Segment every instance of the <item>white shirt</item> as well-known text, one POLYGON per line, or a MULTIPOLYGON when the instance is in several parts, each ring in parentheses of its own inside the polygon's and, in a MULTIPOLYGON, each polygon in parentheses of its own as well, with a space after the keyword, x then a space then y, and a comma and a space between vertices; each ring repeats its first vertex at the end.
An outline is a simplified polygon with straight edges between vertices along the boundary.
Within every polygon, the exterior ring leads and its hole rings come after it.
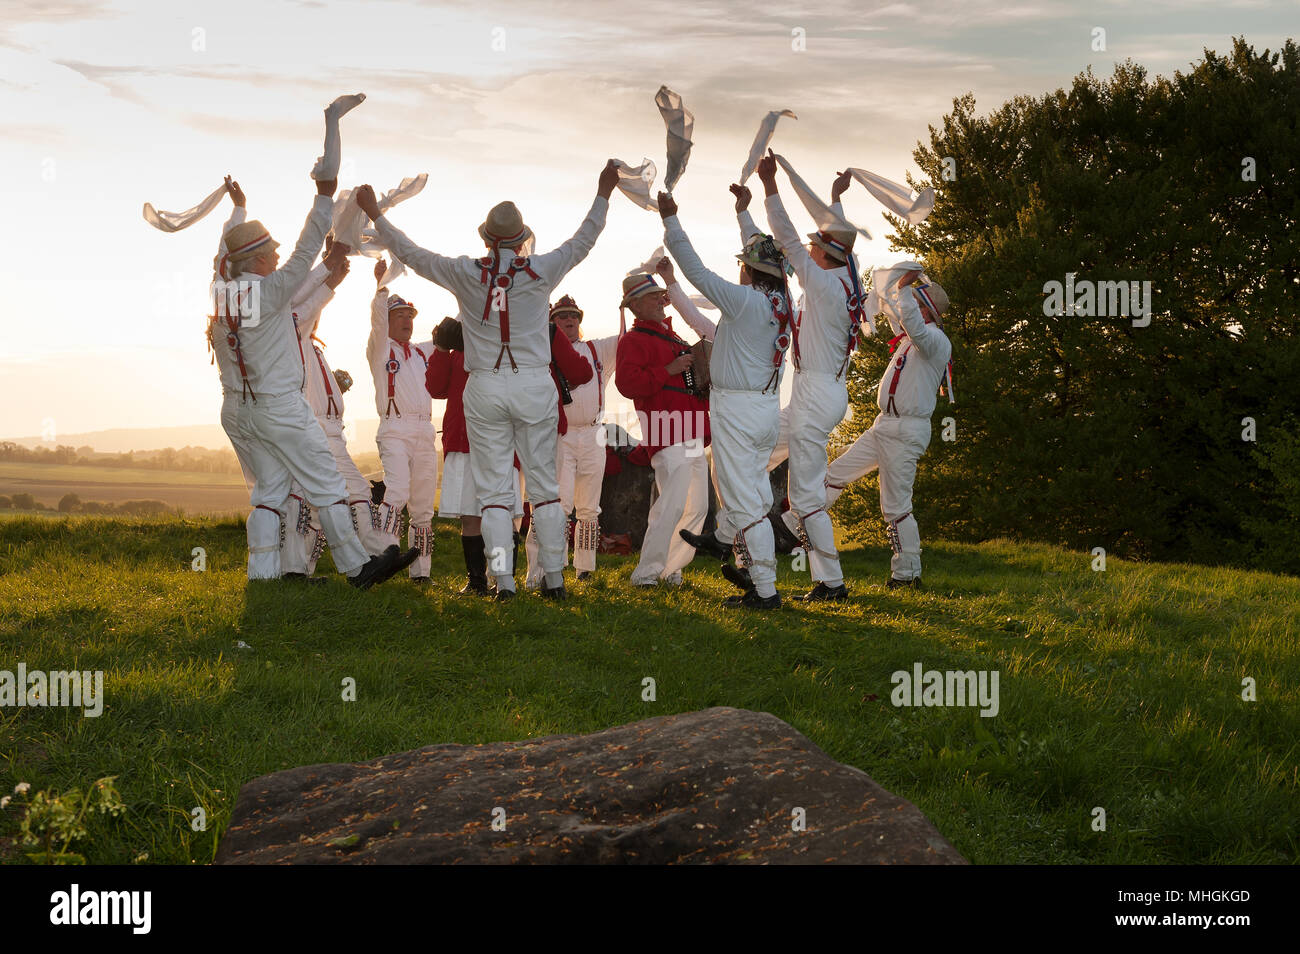
POLYGON ((313 271, 298 294, 306 294, 301 303, 294 303, 292 312, 301 346, 304 365, 304 394, 316 417, 323 423, 327 421, 341 422, 344 410, 343 397, 320 345, 313 337, 318 326, 323 308, 333 299, 335 291, 322 280, 328 274, 323 265, 313 271), (313 280, 317 279, 320 272, 320 283, 311 289, 313 280))
POLYGON ((665 218, 665 244, 682 273, 706 298, 718 306, 720 313, 710 364, 711 383, 714 387, 729 390, 775 393, 779 388, 784 359, 775 368, 779 373, 772 383, 774 343, 779 333, 779 324, 768 296, 754 287, 728 282, 706 268, 693 248, 676 215, 665 218))
MULTIPOLYGON (((243 389, 243 382, 234 351, 226 345, 226 340, 230 330, 223 316, 213 323, 209 315, 209 327, 210 339, 224 395, 240 395, 243 389)), ((246 220, 246 208, 236 206, 222 228, 216 260, 219 263, 227 251, 224 237, 230 229, 246 220)), ((214 298, 210 295, 210 304, 216 303, 214 298)), ((214 284, 220 277, 214 273, 214 284)))
MULTIPOLYGON (((287 262, 267 277, 248 272, 235 276, 235 281, 257 285, 257 300, 256 324, 244 318, 239 325, 238 333, 249 385, 255 397, 278 396, 303 390, 304 366, 291 314, 291 298, 307 277, 330 225, 333 202, 331 196, 317 195, 298 241, 287 262)), ((227 385, 223 369, 223 385, 239 393, 243 387, 234 352, 221 330, 225 325, 224 319, 214 331, 214 347, 219 363, 235 365, 234 380, 227 385)))
POLYGON ((884 295, 900 317, 906 336, 899 341, 878 387, 877 400, 882 412, 892 415, 930 417, 934 412, 939 384, 944 377, 947 364, 951 356, 951 343, 936 323, 926 323, 912 290, 893 287, 885 290, 884 295), (889 405, 890 386, 894 386, 893 409, 889 405), (897 374, 897 385, 892 384, 897 374))
POLYGON ((765 205, 774 236, 793 267, 803 290, 803 296, 800 303, 799 336, 800 370, 838 375, 844 365, 851 333, 857 333, 850 320, 845 287, 853 288, 847 264, 834 269, 824 269, 814 261, 796 231, 778 194, 766 197, 765 205))
POLYGON ((428 362, 434 350, 433 341, 400 343, 388 336, 387 290, 379 289, 372 301, 371 311, 372 325, 366 352, 375 387, 376 406, 382 425, 389 420, 427 419, 431 417, 432 399, 425 385, 428 362), (392 407, 390 408, 388 363, 392 359, 399 367, 393 377, 392 407))
MULTIPOLYGON (((545 368, 550 364, 549 313, 551 293, 567 273, 587 256, 604 227, 609 203, 597 195, 588 214, 574 236, 551 252, 529 257, 529 266, 538 277, 534 279, 520 268, 508 293, 510 352, 518 368, 545 368)), ((485 323, 484 314, 491 290, 483 281, 479 257, 446 257, 421 248, 382 216, 374 222, 380 239, 398 260, 426 279, 450 291, 458 301, 465 342, 465 366, 468 371, 490 370, 499 365, 501 370, 510 370, 509 357, 501 354, 499 312, 490 309, 485 323)), ((500 270, 503 275, 510 265, 509 252, 504 253, 500 270)))
MULTIPOLYGON (((604 397, 607 384, 614 376, 619 335, 601 338, 571 342, 573 349, 591 365, 594 373, 592 379, 576 387, 570 386, 572 403, 562 406, 569 427, 595 425, 603 420, 604 397)), ((557 329, 556 334, 563 335, 562 331, 557 329)))

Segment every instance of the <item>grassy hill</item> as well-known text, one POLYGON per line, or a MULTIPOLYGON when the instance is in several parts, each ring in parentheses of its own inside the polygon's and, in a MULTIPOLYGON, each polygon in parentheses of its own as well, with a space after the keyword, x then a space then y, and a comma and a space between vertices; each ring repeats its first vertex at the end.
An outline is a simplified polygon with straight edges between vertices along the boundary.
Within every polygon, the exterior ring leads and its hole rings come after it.
MULTIPOLYGON (((651 716, 723 705, 768 711, 791 723, 829 753, 917 804, 962 853, 976 863, 1294 863, 1300 830, 1300 660, 1300 580, 1258 573, 1110 560, 1104 573, 1091 571, 1091 555, 1005 542, 929 545, 924 592, 886 592, 888 551, 868 549, 845 554, 853 601, 764 615, 730 615, 716 604, 731 591, 708 561, 696 561, 682 590, 630 591, 630 559, 604 559, 598 576, 557 606, 528 594, 506 606, 460 596, 460 546, 450 526, 440 526, 430 591, 401 580, 362 594, 336 581, 320 588, 245 581, 243 524, 233 520, 15 519, 0 522, 0 669, 103 669, 106 703, 99 719, 66 709, 0 708, 0 794, 20 781, 57 793, 114 774, 128 810, 121 819, 96 815, 78 849, 92 862, 209 862, 243 781, 301 763, 359 760, 439 742, 473 743, 595 730, 651 716), (983 719, 975 708, 902 708, 891 705, 891 673, 923 668, 999 671, 1000 711, 983 719), (190 571, 192 548, 206 548, 207 572, 190 571), (657 702, 642 702, 642 678, 657 681, 657 702), (207 812, 206 832, 190 827, 196 806, 207 812), (356 702, 340 698, 347 677, 356 680, 356 702), (1241 698, 1246 677, 1255 680, 1257 702, 1241 698), (1096 807, 1106 809, 1106 831, 1091 827, 1096 807)), ((20 861, 17 800, 0 814, 0 860, 20 861)), ((787 594, 807 586, 784 558, 779 584, 787 594)))

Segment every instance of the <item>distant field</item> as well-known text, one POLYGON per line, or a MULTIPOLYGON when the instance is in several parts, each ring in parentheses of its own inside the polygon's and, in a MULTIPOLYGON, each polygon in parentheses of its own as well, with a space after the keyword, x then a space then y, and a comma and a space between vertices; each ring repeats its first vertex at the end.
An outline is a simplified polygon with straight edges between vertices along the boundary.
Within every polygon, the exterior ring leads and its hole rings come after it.
POLYGON ((0 494, 11 496, 18 493, 29 493, 41 502, 54 507, 65 494, 74 493, 84 500, 117 503, 129 500, 155 499, 192 513, 235 513, 247 511, 248 495, 241 475, 190 472, 140 468, 116 468, 81 465, 57 465, 14 462, 0 462, 0 494))

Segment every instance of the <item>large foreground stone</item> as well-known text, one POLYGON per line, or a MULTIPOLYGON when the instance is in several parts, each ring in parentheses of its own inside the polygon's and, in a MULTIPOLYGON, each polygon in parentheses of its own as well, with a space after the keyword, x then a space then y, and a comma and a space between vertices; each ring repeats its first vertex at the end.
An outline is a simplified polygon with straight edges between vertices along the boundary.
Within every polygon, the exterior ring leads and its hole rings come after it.
POLYGON ((915 806, 881 788, 860 770, 837 763, 790 726, 770 714, 727 708, 650 719, 583 736, 557 736, 488 745, 437 745, 361 763, 306 766, 261 777, 243 785, 215 863, 669 863, 692 862, 793 863, 966 863, 915 806), (806 830, 795 830, 799 807, 806 820, 806 830), (506 826, 494 831, 494 809, 506 826))

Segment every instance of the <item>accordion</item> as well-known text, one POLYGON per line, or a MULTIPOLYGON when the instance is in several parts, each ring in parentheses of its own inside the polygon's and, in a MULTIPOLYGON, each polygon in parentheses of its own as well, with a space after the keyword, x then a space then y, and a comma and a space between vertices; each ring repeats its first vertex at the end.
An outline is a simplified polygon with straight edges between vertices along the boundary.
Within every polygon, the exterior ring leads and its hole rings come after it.
POLYGON ((710 362, 713 342, 702 339, 691 346, 689 353, 693 355, 694 359, 693 365, 684 375, 690 389, 699 396, 706 396, 710 388, 711 381, 710 370, 710 362))

